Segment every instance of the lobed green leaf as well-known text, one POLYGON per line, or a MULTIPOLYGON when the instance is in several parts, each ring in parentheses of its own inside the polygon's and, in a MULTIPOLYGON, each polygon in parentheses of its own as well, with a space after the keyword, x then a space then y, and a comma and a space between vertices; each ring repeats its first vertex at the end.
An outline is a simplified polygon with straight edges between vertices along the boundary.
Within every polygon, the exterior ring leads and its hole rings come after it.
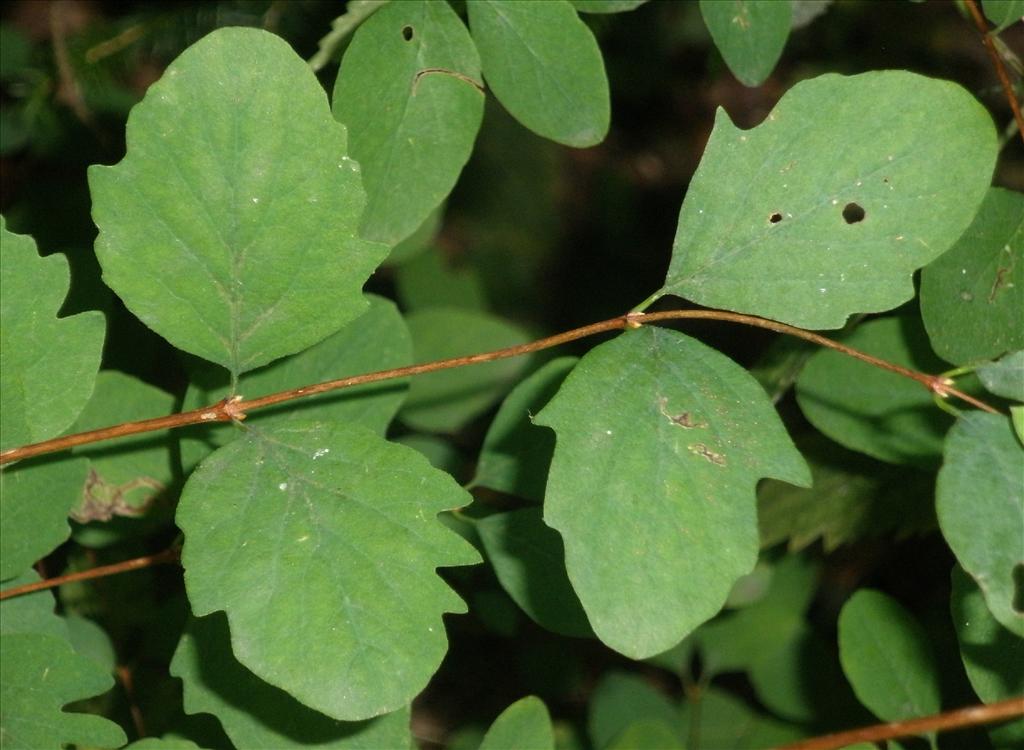
POLYGON ((237 659, 258 677, 286 691, 306 705, 339 720, 356 722, 407 706, 437 668, 447 648, 441 613, 466 611, 463 603, 434 572, 437 567, 475 564, 480 558, 470 545, 438 523, 436 513, 467 504, 470 497, 447 475, 437 470, 411 448, 388 443, 364 426, 295 421, 268 429, 249 427, 241 437, 212 454, 194 471, 183 491, 176 521, 186 537, 182 558, 189 600, 197 617, 224 609, 230 623, 232 648, 237 659))
POLYGON ((912 272, 938 257, 955 242, 971 222, 988 189, 997 150, 991 117, 974 98, 957 85, 901 71, 882 71, 848 77, 828 74, 793 85, 761 125, 741 132, 720 109, 701 163, 691 182, 682 207, 670 266, 664 287, 653 297, 671 293, 708 306, 751 313, 811 329, 840 328, 851 313, 888 310, 913 297, 912 272))
POLYGON ((3 714, 0 718, 0 732, 5 750, 33 750, 73 743, 89 746, 118 747, 128 742, 124 732, 117 724, 99 716, 62 711, 63 705, 104 692, 113 686, 113 678, 90 659, 76 653, 68 642, 49 635, 30 633, 0 634, 0 660, 3 664, 0 692, 3 714))
POLYGON ((557 437, 545 501, 545 522, 560 532, 565 543, 568 574, 598 638, 630 658, 650 657, 671 647, 721 608, 735 580, 755 567, 758 546, 753 487, 764 475, 806 485, 810 474, 759 384, 744 370, 719 352, 675 331, 646 327, 625 334, 590 351, 568 376, 558 393, 537 417, 535 423, 554 428, 557 437))
POLYGON ((92 166, 89 173, 94 219, 100 231, 95 248, 107 283, 137 317, 177 347, 221 365, 236 375, 313 345, 364 311, 362 284, 388 250, 355 236, 365 200, 358 165, 347 156, 346 130, 332 119, 323 90, 310 69, 281 38, 257 29, 225 28, 210 33, 179 56, 131 113, 127 127, 127 156, 114 167, 92 166))
POLYGON ((9 232, 0 216, 0 277, 4 294, 0 295, 0 451, 55 437, 71 425, 90 397, 99 366, 105 326, 102 313, 87 312, 65 318, 56 317, 70 285, 68 266, 63 256, 39 257, 33 238, 9 232))

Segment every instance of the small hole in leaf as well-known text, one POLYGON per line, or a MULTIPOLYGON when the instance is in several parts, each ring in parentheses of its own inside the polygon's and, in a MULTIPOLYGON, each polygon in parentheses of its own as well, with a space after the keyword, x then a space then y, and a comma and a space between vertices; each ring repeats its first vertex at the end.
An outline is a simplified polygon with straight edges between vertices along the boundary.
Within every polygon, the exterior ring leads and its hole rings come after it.
POLYGON ((1012 604, 1013 609, 1019 613, 1024 613, 1024 563, 1018 563, 1012 570, 1013 587, 1014 593, 1012 604))
POLYGON ((847 224, 853 224, 862 221, 866 215, 865 211, 859 204, 850 202, 852 203, 847 203, 842 212, 843 218, 847 224))
POLYGON ((414 34, 414 30, 412 26, 406 25, 401 29, 401 33, 404 40, 409 41, 413 39, 414 34))
POLYGON ((778 212, 775 212, 770 215, 769 220, 770 223, 775 224, 779 223, 783 219, 782 214, 778 212))

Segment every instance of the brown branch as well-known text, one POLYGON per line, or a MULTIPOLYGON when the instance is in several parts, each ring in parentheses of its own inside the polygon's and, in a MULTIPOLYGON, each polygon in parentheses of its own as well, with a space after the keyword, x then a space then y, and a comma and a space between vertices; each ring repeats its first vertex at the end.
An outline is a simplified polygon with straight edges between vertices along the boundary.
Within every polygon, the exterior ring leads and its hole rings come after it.
POLYGON ((0 601, 13 597, 60 586, 67 583, 88 580, 141 569, 164 563, 177 563, 180 558, 180 549, 177 545, 153 555, 145 556, 109 565, 101 566, 84 571, 68 574, 10 588, 0 591, 0 601))
POLYGON ((969 11, 972 18, 982 37, 983 42, 991 60, 1001 84, 1017 125, 1019 135, 1024 141, 1024 117, 1021 110, 1020 103, 1016 95, 1001 56, 992 40, 988 25, 978 5, 977 0, 965 0, 965 4, 969 11))
POLYGON ((1002 721, 1024 715, 1024 697, 1017 697, 999 702, 962 708, 930 716, 870 726, 807 739, 776 747, 775 750, 834 750, 861 742, 877 742, 953 729, 959 729, 1002 721))
POLYGON ((765 329, 803 339, 913 380, 943 397, 953 396, 989 413, 999 413, 995 408, 952 387, 952 382, 939 376, 925 374, 888 362, 815 333, 782 323, 744 314, 715 310, 678 310, 652 313, 631 313, 528 343, 487 352, 342 378, 279 392, 247 400, 235 395, 215 404, 186 412, 74 434, 11 449, 0 453, 0 465, 96 442, 147 432, 209 422, 242 421, 248 412, 297 399, 364 384, 406 377, 518 356, 546 349, 599 333, 638 327, 642 324, 671 320, 703 319, 737 323, 765 329))

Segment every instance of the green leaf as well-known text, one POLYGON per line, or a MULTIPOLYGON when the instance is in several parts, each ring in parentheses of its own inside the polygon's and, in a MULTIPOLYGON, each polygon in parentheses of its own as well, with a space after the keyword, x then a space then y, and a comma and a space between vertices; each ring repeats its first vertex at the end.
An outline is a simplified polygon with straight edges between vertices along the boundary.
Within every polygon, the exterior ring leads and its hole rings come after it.
POLYGON ((384 264, 388 266, 400 266, 417 257, 431 246, 442 227, 445 204, 443 203, 431 212, 421 225, 410 235, 397 244, 393 246, 384 264))
POLYGON ((449 306, 472 310, 484 310, 486 303, 482 280, 474 268, 453 265, 436 246, 430 251, 422 253, 404 263, 396 269, 395 276, 396 291, 404 309, 408 311, 424 308, 449 306))
POLYGON ((318 51, 309 59, 309 64, 313 71, 319 71, 334 58, 346 38, 365 20, 389 0, 349 0, 345 6, 345 12, 331 21, 331 31, 318 42, 318 51))
POLYGON ((587 727, 593 747, 598 750, 609 747, 615 739, 636 720, 646 720, 664 723, 678 731, 681 726, 680 710, 662 693, 638 676, 621 672, 608 671, 592 693, 588 710, 587 727))
POLYGON ((731 694, 715 688, 710 688, 700 692, 698 701, 689 701, 683 704, 683 737, 692 738, 695 747, 719 750, 745 750, 749 748, 768 748, 798 740, 805 735, 799 728, 789 725, 755 710, 731 694))
POLYGON ((982 6, 985 15, 996 27, 992 33, 997 33, 1017 22, 1021 21, 1024 14, 1024 0, 982 0, 982 6))
POLYGON ((720 353, 678 332, 645 326, 592 349, 578 364, 535 422, 555 429, 557 439, 545 501, 545 521, 563 535, 569 576, 598 638, 614 649, 635 659, 666 651, 721 608, 734 581, 754 568, 758 550, 754 489, 759 478, 769 476, 795 483, 808 483, 810 474, 761 388, 747 372, 720 353))
MULTIPOLYGON (((170 522, 171 514, 167 502, 162 509, 155 506, 172 484, 172 435, 166 432, 132 436, 74 449, 74 454, 89 459, 89 474, 79 491, 80 501, 72 511, 72 517, 80 523, 99 522, 92 526, 75 530, 75 540, 86 546, 99 548, 120 540, 129 529, 139 533, 153 530, 153 523, 170 522), (129 526, 106 523, 118 519, 129 526), (140 518, 145 518, 151 523, 140 523, 140 518)), ((75 433, 117 424, 170 414, 174 411, 176 399, 171 394, 118 371, 107 370, 99 373, 93 395, 73 427, 75 433)))
POLYGON ((608 750, 638 750, 642 748, 657 748, 661 750, 685 750, 678 732, 673 726, 665 722, 654 719, 640 719, 629 724, 608 746, 608 750))
POLYGON ((951 430, 947 440, 943 465, 938 476, 936 492, 936 511, 942 533, 964 570, 976 580, 994 617, 1005 627, 1019 636, 1024 636, 1024 613, 1014 606, 1016 592, 1015 577, 1024 563, 1024 551, 1020 531, 1024 526, 1024 450, 1004 416, 973 412, 962 416, 951 430))
POLYGON ((68 538, 71 532, 68 522, 68 514, 81 500, 83 487, 87 479, 88 463, 85 459, 69 458, 66 454, 19 462, 0 471, 0 580, 18 576, 68 538))
POLYGON ((610 121, 610 93, 601 53, 593 34, 567 0, 547 0, 541 3, 511 2, 507 0, 467 0, 472 37, 480 53, 485 80, 503 106, 524 126, 540 135, 568 146, 587 147, 601 142, 607 134, 610 121))
POLYGON ((701 14, 715 44, 731 71, 741 83, 749 87, 758 86, 768 78, 780 58, 789 35, 792 17, 792 3, 772 0, 701 0, 700 5, 701 14))
POLYGON ((390 3, 373 14, 356 32, 343 58, 332 100, 335 117, 349 128, 352 156, 361 164, 368 201, 361 225, 363 236, 393 245, 415 231, 450 192, 470 154, 482 117, 484 96, 479 88, 480 59, 467 30, 447 2, 406 1, 390 3))
POLYGON ((487 732, 480 746, 480 750, 554 750, 555 742, 551 720, 547 709, 542 700, 534 696, 528 696, 517 701, 504 710, 497 718, 487 732))
POLYGON ((674 294, 704 305, 757 314, 809 329, 839 328, 851 313, 888 310, 913 297, 912 273, 947 250, 970 224, 988 188, 997 151, 991 117, 978 102, 959 86, 901 71, 882 71, 847 77, 829 74, 793 86, 760 126, 741 132, 720 109, 713 131, 682 206, 671 262, 664 287, 655 295, 674 294))
POLYGON ((127 745, 123 750, 200 750, 200 747, 190 740, 182 738, 172 737, 148 737, 127 745))
MULTIPOLYGON (((420 375, 413 379, 400 419, 415 430, 439 432, 453 431, 485 411, 499 399, 507 385, 518 376, 527 365, 526 359, 520 356, 420 375)), ((430 308, 412 313, 406 319, 412 338, 416 362, 425 362, 478 353, 525 343, 529 339, 521 329, 496 317, 483 313, 450 308, 430 308)))
POLYGON ((625 12, 633 10, 648 2, 648 0, 570 0, 574 8, 579 12, 601 14, 605 14, 625 12))
POLYGON ((61 433, 72 424, 90 397, 99 365, 105 326, 102 313, 88 312, 66 318, 58 318, 57 314, 68 288, 69 276, 67 261, 61 256, 39 257, 31 237, 10 233, 0 217, 0 278, 4 287, 0 299, 0 450, 49 439, 61 433))
POLYGON ((1016 434, 1021 443, 1024 444, 1024 406, 1015 405, 1010 407, 1011 421, 1016 434))
POLYGON ((554 395, 578 360, 574 357, 561 357, 547 363, 517 385, 506 398, 488 429, 478 461, 476 475, 470 487, 480 486, 542 503, 555 441, 552 432, 534 425, 533 416, 541 411, 554 395))
POLYGON ((1024 326, 1020 325, 1021 312, 1024 308, 1024 194, 998 188, 990 188, 973 221, 954 246, 922 270, 920 295, 922 316, 934 350, 946 360, 958 364, 993 358, 1009 351, 1024 348, 1024 326))
MULTIPOLYGON (((25 633, 51 635, 65 640, 70 639, 66 621, 54 613, 55 601, 52 591, 43 590, 3 600, 0 604, 0 635, 25 633)), ((29 570, 15 579, 5 582, 4 589, 37 582, 41 579, 34 570, 29 570)))
POLYGON ((748 676, 760 702, 777 715, 802 723, 816 723, 835 726, 850 723, 870 724, 870 716, 860 716, 864 713, 843 675, 834 647, 808 627, 802 627, 780 648, 774 649, 752 663, 748 676))
POLYGON ((692 635, 701 654, 702 673, 711 676, 723 672, 748 670, 757 662, 786 646, 788 642, 799 636, 805 627, 803 615, 816 588, 817 569, 800 557, 794 555, 786 558, 776 567, 768 594, 758 602, 725 617, 705 624, 692 635))
POLYGON ((487 555, 502 586, 512 599, 538 624, 560 634, 577 637, 593 636, 585 614, 565 572, 564 549, 560 535, 542 522, 540 508, 528 508, 521 510, 494 514, 481 519, 475 525, 487 555))
POLYGON ((786 540, 790 551, 799 551, 820 539, 826 552, 861 539, 890 534, 901 537, 934 529, 934 476, 931 472, 919 471, 883 463, 862 454, 847 450, 816 432, 795 441, 811 468, 813 483, 811 488, 801 488, 769 479, 758 486, 758 515, 761 543, 765 549, 786 540))
POLYGON ((895 721, 938 713, 940 706, 939 683, 937 667, 926 632, 898 602, 883 593, 862 588, 854 594, 841 609, 838 622, 840 657, 843 668, 859 700, 879 718, 885 721, 895 721))
POLYGON ((101 231, 95 245, 105 281, 137 317, 177 347, 217 363, 238 374, 311 346, 359 315, 366 308, 360 286, 387 253, 385 247, 360 240, 355 233, 365 203, 358 166, 347 155, 345 129, 333 121, 321 86, 306 64, 278 37, 257 29, 223 28, 208 35, 180 55, 132 112, 127 125, 128 155, 115 167, 92 166, 89 171, 94 220, 101 231))
POLYGON ((409 709, 404 708, 381 717, 362 722, 337 721, 307 707, 286 692, 261 680, 239 663, 232 653, 227 620, 221 612, 206 617, 191 619, 172 661, 171 673, 183 681, 185 710, 190 714, 207 713, 217 717, 237 748, 330 748, 338 750, 377 750, 381 748, 410 748, 409 709))
POLYGON ((997 395, 1020 402, 1024 402, 1024 350, 1008 354, 997 361, 983 365, 977 369, 977 374, 988 391, 997 395))
POLYGON ((768 748, 794 741, 802 737, 804 733, 798 729, 751 709, 747 704, 730 693, 711 687, 700 692, 698 701, 691 701, 684 704, 682 713, 684 725, 682 736, 692 738, 695 747, 719 750, 746 750, 750 748, 768 748))
POLYGON ((189 600, 197 617, 225 609, 231 626, 232 647, 238 660, 262 679, 285 690, 306 705, 346 722, 365 719, 406 706, 436 669, 447 648, 441 613, 466 611, 463 603, 434 572, 437 567, 475 564, 480 558, 471 546, 436 522, 436 513, 468 504, 470 498, 448 475, 434 469, 415 450, 386 442, 372 431, 357 425, 295 421, 268 429, 250 427, 243 436, 211 455, 195 471, 184 488, 176 519, 186 538, 182 557, 189 600))
MULTIPOLYGON (((821 350, 812 357, 797 380, 797 401, 808 420, 821 432, 842 445, 890 463, 932 468, 938 464, 945 434, 953 419, 935 406, 931 392, 916 381, 876 367, 833 350, 821 350)), ((930 351, 920 320, 915 316, 901 315, 868 321, 841 339, 842 343, 886 361, 925 373, 938 373, 948 367, 930 351)))
POLYGON ((35 750, 72 743, 89 746, 118 747, 128 742, 125 734, 119 726, 100 716, 63 712, 62 706, 104 692, 113 686, 113 678, 92 660, 76 653, 68 642, 52 635, 32 633, 0 634, 0 662, 3 666, 0 682, 0 702, 4 706, 0 720, 0 732, 5 750, 35 750))
POLYGON ((952 573, 951 612, 968 678, 979 697, 989 703, 1024 694, 1024 672, 1019 667, 1024 661, 1024 640, 1003 627, 992 615, 976 582, 959 566, 955 566, 952 573))
MULTIPOLYGON (((395 304, 383 298, 368 294, 369 309, 362 316, 311 348, 244 375, 239 379, 236 392, 250 398, 338 378, 405 366, 412 362, 412 346, 409 332, 395 304)), ((253 412, 245 422, 263 428, 309 418, 311 411, 320 420, 348 424, 359 424, 383 435, 406 397, 409 381, 389 380, 344 389, 318 397, 253 412)), ((187 471, 212 450, 233 441, 239 432, 233 425, 206 425, 189 431, 182 441, 182 460, 187 471)), ((205 368, 194 372, 181 409, 186 410, 212 404, 229 395, 230 385, 227 373, 217 368, 205 368)))

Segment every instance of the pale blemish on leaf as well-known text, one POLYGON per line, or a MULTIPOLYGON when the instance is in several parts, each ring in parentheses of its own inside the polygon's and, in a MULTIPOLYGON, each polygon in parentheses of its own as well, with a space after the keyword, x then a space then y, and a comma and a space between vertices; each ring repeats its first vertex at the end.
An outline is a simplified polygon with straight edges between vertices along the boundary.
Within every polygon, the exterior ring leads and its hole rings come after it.
POLYGON ((666 397, 659 397, 658 402, 660 413, 668 419, 670 423, 685 429, 706 428, 708 425, 705 420, 696 420, 689 411, 684 411, 676 415, 670 414, 667 409, 667 405, 668 401, 666 397))
POLYGON ((704 443, 699 443, 687 446, 691 453, 699 456, 716 465, 722 466, 726 466, 726 460, 724 455, 711 450, 704 443))

